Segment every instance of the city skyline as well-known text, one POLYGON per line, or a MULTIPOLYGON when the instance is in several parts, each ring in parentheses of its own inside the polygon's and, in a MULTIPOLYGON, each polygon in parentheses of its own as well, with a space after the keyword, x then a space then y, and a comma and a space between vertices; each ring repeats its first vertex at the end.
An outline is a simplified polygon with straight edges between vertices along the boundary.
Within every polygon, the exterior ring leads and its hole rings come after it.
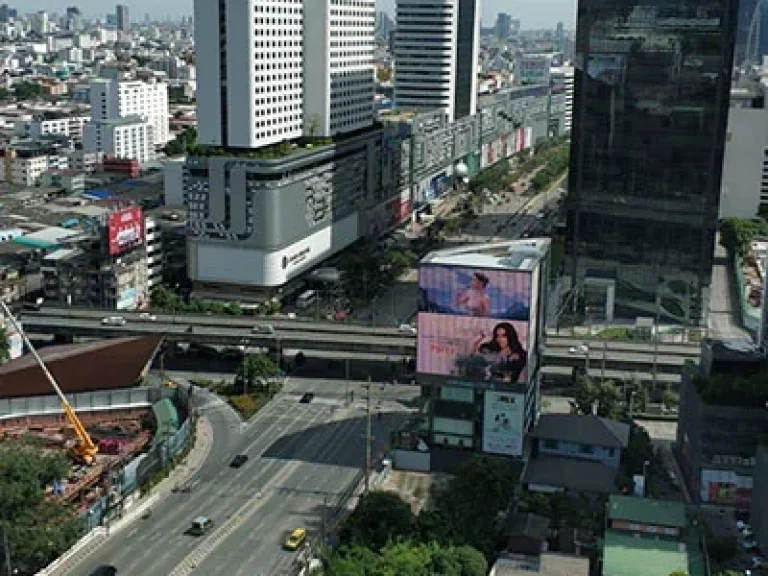
MULTIPOLYGON (((146 13, 155 19, 164 19, 169 16, 174 19, 193 15, 193 0, 168 0, 160 6, 152 0, 124 0, 113 4, 98 0, 73 0, 65 4, 60 0, 39 0, 31 7, 27 8, 20 2, 15 4, 11 1, 9 5, 17 8, 21 12, 40 10, 61 14, 65 11, 67 5, 79 6, 86 17, 100 16, 109 13, 114 13, 116 4, 121 3, 127 5, 135 22, 142 22, 146 13)), ((569 27, 573 28, 575 21, 576 0, 519 0, 513 4, 507 0, 482 0, 482 26, 492 26, 499 11, 509 12, 514 18, 520 19, 524 29, 554 27, 559 20, 569 27)), ((386 11, 393 15, 396 0, 376 0, 377 9, 386 11)))

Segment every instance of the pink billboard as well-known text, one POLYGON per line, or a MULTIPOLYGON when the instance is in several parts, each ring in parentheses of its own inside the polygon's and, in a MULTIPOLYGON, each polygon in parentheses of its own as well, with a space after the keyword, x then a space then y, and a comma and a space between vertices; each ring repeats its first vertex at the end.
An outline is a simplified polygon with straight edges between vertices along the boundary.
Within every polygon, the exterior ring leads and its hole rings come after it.
POLYGON ((474 381, 525 382, 527 378, 528 346, 532 288, 531 273, 527 271, 498 270, 455 266, 427 265, 421 267, 419 275, 419 295, 417 371, 424 374, 441 375, 474 381))
POLYGON ((144 239, 144 221, 141 207, 131 207, 123 210, 116 211, 110 214, 107 219, 108 246, 109 246, 108 252, 110 256, 114 256, 143 243, 144 239))
POLYGON ((525 382, 527 378, 527 339, 528 323, 521 321, 499 321, 498 319, 419 313, 418 321, 417 371, 424 374, 441 375, 474 381, 525 382))

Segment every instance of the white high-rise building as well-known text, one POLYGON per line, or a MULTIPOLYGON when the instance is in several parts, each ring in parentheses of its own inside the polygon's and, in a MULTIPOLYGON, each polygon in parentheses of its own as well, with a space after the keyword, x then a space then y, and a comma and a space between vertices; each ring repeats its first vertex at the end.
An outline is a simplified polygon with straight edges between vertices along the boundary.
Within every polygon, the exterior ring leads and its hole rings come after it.
POLYGON ((374 77, 375 22, 376 18, 375 0, 312 0, 304 4, 304 132, 311 136, 328 136, 362 129, 371 125, 374 117, 375 84, 374 77))
POLYGON ((155 151, 152 125, 140 116, 129 116, 104 120, 94 120, 86 124, 84 131, 84 150, 89 151, 103 151, 107 154, 117 158, 138 160, 141 165, 155 160, 155 151))
POLYGON ((238 148, 255 148, 302 136, 303 127, 302 93, 303 89, 303 0, 195 0, 195 35, 198 73, 200 80, 197 85, 198 143, 205 145, 238 148))
POLYGON ((168 85, 162 82, 124 81, 108 79, 96 79, 91 81, 90 88, 91 117, 93 121, 115 120, 132 116, 140 116, 152 126, 152 135, 155 146, 162 146, 170 140, 169 127, 168 96, 168 85))
POLYGON ((395 67, 394 81, 396 106, 400 108, 417 109, 444 109, 450 120, 475 114, 477 105, 477 84, 480 24, 480 9, 479 0, 397 0, 395 43, 394 53, 395 67))

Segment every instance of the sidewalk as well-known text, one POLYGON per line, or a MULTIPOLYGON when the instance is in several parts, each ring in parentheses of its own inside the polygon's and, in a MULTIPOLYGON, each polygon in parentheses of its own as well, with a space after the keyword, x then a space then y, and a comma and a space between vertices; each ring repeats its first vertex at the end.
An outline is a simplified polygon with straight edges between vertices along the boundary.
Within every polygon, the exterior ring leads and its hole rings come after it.
POLYGON ((138 490, 126 499, 125 512, 119 520, 96 528, 87 534, 65 553, 46 568, 38 572, 37 576, 67 576, 101 545, 126 528, 152 506, 163 500, 174 488, 183 484, 200 469, 211 451, 213 437, 211 425, 205 417, 201 416, 198 420, 195 432, 195 443, 184 461, 175 467, 169 475, 154 487, 146 497, 138 498, 138 490))

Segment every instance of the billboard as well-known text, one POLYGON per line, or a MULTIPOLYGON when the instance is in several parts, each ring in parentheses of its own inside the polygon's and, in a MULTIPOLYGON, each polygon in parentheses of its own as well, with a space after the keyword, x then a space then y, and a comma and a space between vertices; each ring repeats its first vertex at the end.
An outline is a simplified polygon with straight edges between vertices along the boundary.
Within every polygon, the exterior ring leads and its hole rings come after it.
POLYGON ((482 439, 482 452, 512 456, 522 456, 523 450, 523 430, 525 399, 525 394, 488 391, 484 392, 484 405, 482 439))
POLYGON ((527 381, 528 340, 531 294, 531 276, 529 272, 482 269, 452 266, 421 266, 419 278, 419 305, 417 347, 417 369, 419 373, 459 378, 470 381, 515 383, 527 381))
POLYGON ((140 207, 131 207, 126 209, 120 210, 109 214, 107 221, 108 246, 108 252, 110 256, 114 256, 143 243, 144 239, 144 221, 142 211, 140 207))

